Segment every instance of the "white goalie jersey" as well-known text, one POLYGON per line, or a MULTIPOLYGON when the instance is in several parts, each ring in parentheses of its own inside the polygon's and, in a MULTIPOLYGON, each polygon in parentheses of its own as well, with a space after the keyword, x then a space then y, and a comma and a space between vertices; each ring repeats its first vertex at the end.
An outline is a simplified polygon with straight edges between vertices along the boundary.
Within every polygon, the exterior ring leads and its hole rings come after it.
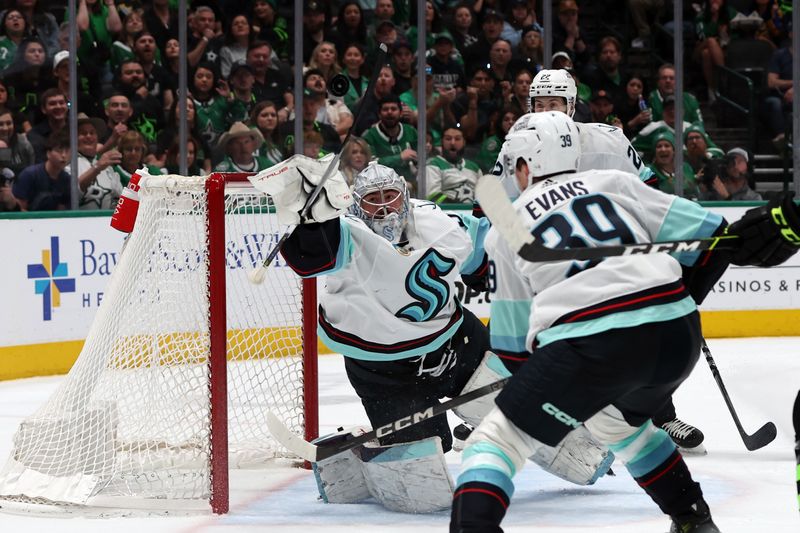
POLYGON ((319 335, 326 346, 348 357, 365 360, 386 361, 415 357, 439 348, 452 336, 463 320, 463 311, 457 299, 456 282, 464 275, 469 275, 486 268, 486 258, 482 243, 489 221, 467 215, 449 216, 432 202, 411 199, 412 207, 406 231, 408 245, 396 246, 374 232, 359 218, 348 215, 325 223, 333 224, 339 239, 335 258, 322 268, 307 268, 301 263, 308 254, 294 253, 285 245, 282 252, 289 265, 301 275, 325 275, 325 290, 320 294, 319 335))
MULTIPOLYGON (((684 253, 677 258, 667 254, 611 257, 603 260, 530 263, 520 258, 508 246, 496 230, 491 229, 485 243, 494 271, 491 342, 494 350, 511 353, 522 353, 557 340, 588 335, 620 327, 673 319, 693 312, 697 306, 683 285, 681 264, 691 265, 697 260, 698 253, 684 253)), ((610 170, 562 174, 542 180, 529 187, 513 204, 517 212, 536 239, 549 248, 579 247, 709 237, 717 231, 724 219, 692 202, 652 189, 628 173, 610 170)))

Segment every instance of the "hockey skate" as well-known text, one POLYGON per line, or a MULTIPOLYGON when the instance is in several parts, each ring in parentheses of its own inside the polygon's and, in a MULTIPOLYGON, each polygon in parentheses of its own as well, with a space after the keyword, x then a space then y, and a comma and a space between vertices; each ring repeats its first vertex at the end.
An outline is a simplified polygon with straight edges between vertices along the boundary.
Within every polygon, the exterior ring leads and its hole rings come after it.
POLYGON ((452 449, 458 452, 463 451, 467 439, 470 435, 474 429, 474 427, 467 423, 463 423, 456 426, 453 430, 453 438, 452 449))
POLYGON ((703 444, 704 436, 702 432, 697 428, 676 418, 664 423, 660 426, 670 437, 675 442, 682 454, 695 455, 707 455, 707 450, 703 444))
POLYGON ((721 533, 712 520, 708 506, 702 498, 694 504, 689 512, 685 514, 672 516, 672 524, 670 529, 670 533, 721 533))

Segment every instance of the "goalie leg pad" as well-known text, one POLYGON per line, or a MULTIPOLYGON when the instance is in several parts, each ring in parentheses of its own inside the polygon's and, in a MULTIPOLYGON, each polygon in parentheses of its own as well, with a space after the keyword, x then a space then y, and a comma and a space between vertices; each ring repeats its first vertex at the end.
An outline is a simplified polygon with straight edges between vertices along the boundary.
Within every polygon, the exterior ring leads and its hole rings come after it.
POLYGON ((580 426, 572 431, 556 446, 552 447, 542 444, 529 459, 551 474, 578 485, 591 485, 608 472, 615 458, 614 454, 605 446, 595 439, 586 427, 580 426))
MULTIPOLYGON (((320 497, 325 503, 354 503, 368 499, 371 495, 362 469, 361 460, 352 449, 344 453, 338 454, 313 464, 312 466, 320 497)), ((315 444, 337 442, 341 440, 347 440, 355 433, 363 430, 359 428, 353 432, 347 431, 321 437, 315 440, 315 444)))
MULTIPOLYGON (((459 395, 465 394, 473 390, 505 378, 511 375, 498 356, 487 350, 482 360, 459 395)), ((483 418, 495 407, 494 401, 499 391, 475 400, 454 409, 454 413, 463 420, 474 426, 478 426, 483 418)))
POLYGON ((450 508, 452 501, 453 483, 445 461, 440 438, 436 436, 413 442, 382 446, 368 444, 356 450, 361 460, 365 479, 371 495, 385 507, 392 511, 411 513, 428 513, 450 508))

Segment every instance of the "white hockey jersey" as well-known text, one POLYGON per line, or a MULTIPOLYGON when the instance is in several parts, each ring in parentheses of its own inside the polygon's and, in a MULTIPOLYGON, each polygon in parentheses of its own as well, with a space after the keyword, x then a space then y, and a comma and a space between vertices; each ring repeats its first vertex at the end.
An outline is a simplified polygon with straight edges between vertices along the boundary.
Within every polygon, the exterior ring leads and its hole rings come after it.
MULTIPOLYGON (((521 354, 559 339, 584 336, 616 328, 673 319, 693 312, 697 307, 682 282, 681 263, 692 266, 699 253, 681 254, 678 258, 665 254, 612 257, 597 261, 536 263, 525 262, 510 249, 494 228, 488 234, 485 243, 494 273, 491 315, 491 346, 502 353, 521 354)), ((690 201, 652 189, 628 173, 610 170, 563 174, 543 180, 528 188, 514 203, 516 211, 540 242, 550 248, 577 247, 710 237, 723 222, 722 218, 690 201)))
MULTIPOLYGON (((642 182, 652 186, 657 183, 657 178, 630 143, 620 128, 602 123, 576 123, 580 134, 581 146, 581 156, 579 162, 578 171, 601 170, 617 170, 637 175, 642 182)), ((514 173, 504 168, 504 158, 502 150, 491 173, 501 178, 504 186, 510 198, 515 199, 518 194, 518 188, 510 177, 514 173)), ((533 113, 529 113, 519 118, 509 131, 516 131, 527 128, 528 119, 533 113)))
POLYGON ((471 274, 485 267, 484 238, 488 230, 488 221, 467 214, 451 217, 432 202, 413 200, 407 228, 408 246, 398 247, 374 233, 360 218, 345 216, 340 219, 340 241, 335 263, 326 272, 326 287, 320 296, 319 335, 326 346, 348 357, 367 360, 395 360, 419 356, 437 349, 450 339, 463 320, 463 311, 456 297, 455 282, 464 274, 471 274))
POLYGON ((620 128, 602 123, 575 123, 580 133, 581 145, 581 155, 578 171, 599 170, 618 170, 632 173, 639 176, 640 180, 648 184, 653 175, 653 173, 630 143, 620 128))

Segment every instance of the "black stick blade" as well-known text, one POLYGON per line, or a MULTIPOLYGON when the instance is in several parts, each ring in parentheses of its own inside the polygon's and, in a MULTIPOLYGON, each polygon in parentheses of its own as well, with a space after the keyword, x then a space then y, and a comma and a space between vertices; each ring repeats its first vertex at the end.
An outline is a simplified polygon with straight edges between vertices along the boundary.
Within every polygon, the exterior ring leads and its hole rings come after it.
POLYGON ((777 430, 775 424, 772 422, 768 422, 761 427, 761 428, 751 435, 742 435, 745 446, 748 450, 753 451, 761 448, 772 442, 777 437, 777 430))

